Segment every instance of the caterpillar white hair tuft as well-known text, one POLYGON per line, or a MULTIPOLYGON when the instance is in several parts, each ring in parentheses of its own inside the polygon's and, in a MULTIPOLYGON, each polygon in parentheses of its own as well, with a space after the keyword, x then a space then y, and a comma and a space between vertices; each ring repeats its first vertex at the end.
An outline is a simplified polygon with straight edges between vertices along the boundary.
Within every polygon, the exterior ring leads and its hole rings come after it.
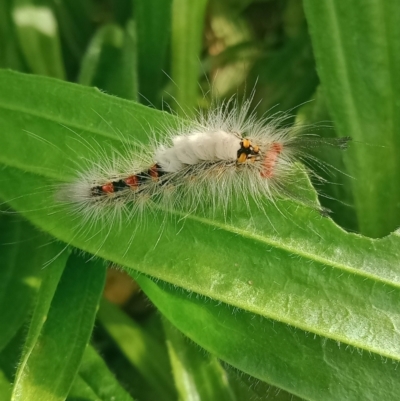
POLYGON ((304 149, 323 143, 345 148, 350 138, 324 139, 303 133, 284 123, 288 118, 288 114, 281 113, 267 118, 257 119, 255 113, 249 113, 251 98, 240 105, 235 97, 228 101, 214 106, 206 113, 201 113, 192 121, 184 122, 178 127, 165 127, 161 141, 152 139, 149 144, 137 144, 124 155, 116 152, 113 157, 96 161, 77 176, 74 182, 62 185, 57 192, 57 200, 72 207, 72 212, 83 215, 86 223, 103 217, 112 222, 125 215, 137 218, 139 223, 148 211, 161 210, 165 212, 182 211, 188 215, 201 209, 221 210, 225 215, 233 199, 243 199, 248 205, 251 200, 262 210, 266 203, 282 196, 297 197, 287 190, 287 183, 295 180, 295 162, 307 156, 304 149))

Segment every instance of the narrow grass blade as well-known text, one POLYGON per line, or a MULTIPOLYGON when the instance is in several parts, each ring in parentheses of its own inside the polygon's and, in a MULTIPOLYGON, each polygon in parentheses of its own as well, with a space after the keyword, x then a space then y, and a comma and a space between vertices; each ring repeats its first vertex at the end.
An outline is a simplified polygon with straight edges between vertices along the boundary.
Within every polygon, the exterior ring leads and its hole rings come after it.
POLYGON ((20 46, 26 62, 33 73, 43 75, 64 79, 65 74, 62 57, 57 21, 51 8, 45 5, 41 6, 37 5, 34 1, 14 0, 14 6, 12 12, 14 26, 18 36, 20 46))
POLYGON ((73 254, 69 259, 51 303, 47 318, 36 341, 30 352, 26 354, 24 364, 19 371, 19 377, 13 391, 13 400, 34 400, 49 401, 64 400, 68 394, 73 381, 77 373, 82 357, 91 335, 99 299, 103 288, 106 268, 102 262, 94 263, 83 263, 81 258, 73 254))
POLYGON ((175 391, 170 373, 170 367, 166 350, 154 339, 150 336, 136 323, 116 307, 103 299, 98 315, 98 317, 105 329, 128 359, 142 375, 152 386, 164 400, 175 400, 175 391))
POLYGON ((174 109, 181 115, 189 115, 193 113, 197 104, 198 90, 198 85, 200 66, 200 57, 202 46, 202 38, 207 0, 192 0, 190 3, 185 0, 173 0, 172 15, 172 78, 176 88, 176 103, 174 109))
POLYGON ((329 108, 340 136, 351 136, 356 143, 347 154, 345 159, 350 175, 355 178, 353 185, 355 204, 361 232, 365 235, 376 237, 386 235, 400 225, 400 187, 399 182, 400 160, 398 156, 400 149, 400 137, 399 133, 400 119, 399 107, 400 89, 400 26, 399 4, 395 1, 352 1, 330 0, 324 1, 306 0, 304 4, 312 38, 317 67, 329 108))
POLYGON ((179 395, 180 399, 188 401, 206 401, 210 400, 235 401, 236 399, 229 385, 226 373, 218 361, 214 356, 207 354, 185 337, 167 321, 164 321, 164 326, 170 359, 176 387, 179 395))

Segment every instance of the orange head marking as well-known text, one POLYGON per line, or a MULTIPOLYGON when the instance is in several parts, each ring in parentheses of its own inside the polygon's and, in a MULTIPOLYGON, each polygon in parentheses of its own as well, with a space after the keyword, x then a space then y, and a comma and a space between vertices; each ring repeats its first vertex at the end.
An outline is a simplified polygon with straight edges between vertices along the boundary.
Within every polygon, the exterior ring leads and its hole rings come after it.
POLYGON ((253 163, 255 160, 255 156, 258 155, 259 151, 259 147, 257 146, 253 146, 250 140, 245 138, 240 142, 240 148, 237 152, 237 163, 244 163, 248 160, 252 161, 253 163))
POLYGON ((251 144, 251 142, 249 140, 245 138, 245 140, 244 138, 241 144, 243 148, 246 148, 244 149, 250 148, 251 144))
POLYGON ((237 163, 244 163, 247 159, 247 154, 243 152, 242 154, 241 152, 237 159, 237 163))

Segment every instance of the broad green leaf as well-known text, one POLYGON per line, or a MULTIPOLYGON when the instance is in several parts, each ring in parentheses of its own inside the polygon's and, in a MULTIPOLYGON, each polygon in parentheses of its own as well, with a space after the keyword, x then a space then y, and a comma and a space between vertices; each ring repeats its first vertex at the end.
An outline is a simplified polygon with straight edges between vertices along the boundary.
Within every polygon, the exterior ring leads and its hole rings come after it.
POLYGON ((113 339, 119 348, 133 365, 141 374, 150 385, 158 392, 158 396, 166 400, 175 400, 175 391, 170 373, 170 367, 167 354, 166 349, 144 331, 141 327, 115 306, 103 299, 98 314, 98 318, 107 332, 113 339))
MULTIPOLYGON (((99 299, 103 288, 106 268, 103 262, 93 263, 85 263, 83 259, 73 254, 69 259, 51 303, 47 318, 43 325, 40 335, 36 336, 35 344, 25 357, 23 365, 19 371, 19 379, 14 387, 13 400, 65 400, 79 367, 84 352, 89 340, 93 326, 99 299)), ((50 292, 52 288, 48 286, 50 292)))
POLYGON ((31 305, 40 284, 40 272, 44 264, 52 257, 51 246, 45 246, 50 237, 38 233, 33 226, 10 210, 8 214, 0 214, 0 243, 1 247, 0 258, 0 350, 2 350, 17 333, 31 311, 31 305), (35 252, 39 247, 43 247, 42 252, 35 252))
POLYGON ((210 400, 235 401, 236 398, 229 386, 226 373, 217 359, 213 356, 205 353, 192 343, 177 330, 167 321, 164 321, 164 326, 170 359, 176 387, 181 400, 192 401, 206 401, 210 400))
POLYGON ((46 75, 63 79, 65 75, 62 59, 61 49, 57 21, 51 8, 45 5, 37 6, 33 0, 14 0, 12 13, 14 24, 22 51, 26 62, 33 73, 37 74, 46 75))
POLYGON ((136 45, 135 32, 133 20, 127 26, 125 31, 116 24, 108 24, 101 27, 95 35, 91 42, 83 59, 78 82, 84 85, 95 86, 109 93, 128 99, 137 99, 136 64, 136 45))
MULTIPOLYGON (((142 274, 133 274, 150 299, 169 320, 191 339, 212 353, 235 367, 271 384, 308 400, 318 401, 357 400, 393 400, 397 398, 400 388, 397 368, 398 362, 383 359, 379 355, 375 355, 307 333, 284 324, 252 314, 242 310, 234 309, 225 304, 187 294, 161 282, 156 283, 142 274)), ((263 400, 270 394, 266 391, 263 400)), ((283 394, 283 400, 288 398, 283 394)))
POLYGON ((172 57, 172 64, 171 68, 172 78, 176 87, 176 93, 175 98, 176 102, 175 109, 179 114, 186 115, 193 114, 197 104, 198 90, 198 81, 200 66, 200 55, 202 47, 202 38, 207 0, 193 0, 189 2, 185 0, 173 0, 172 11, 172 39, 171 43, 172 57))
POLYGON ((326 97, 328 106, 340 136, 351 136, 357 143, 345 157, 350 175, 355 179, 353 184, 355 204, 361 232, 367 235, 376 237, 386 235, 400 225, 400 187, 399 182, 400 160, 398 156, 400 149, 400 114, 398 113, 400 93, 400 10, 398 1, 356 0, 352 1, 330 0, 325 1, 313 0, 305 0, 304 4, 312 38, 318 71, 326 97))
MULTIPOLYGON (((111 152, 111 146, 121 150, 121 134, 129 141, 136 140, 148 141, 149 133, 146 128, 151 121, 151 128, 160 128, 168 122, 172 123, 176 120, 167 113, 158 113, 153 110, 137 104, 102 94, 99 90, 53 80, 10 72, 0 71, 0 85, 2 97, 0 128, 6 135, 1 135, 8 144, 0 158, 3 162, 28 171, 44 172, 54 180, 62 181, 67 170, 71 175, 79 166, 79 153, 88 157, 98 156, 98 154, 90 155, 89 144, 96 149, 95 141, 85 143, 84 139, 91 141, 91 133, 96 132, 101 136, 96 139, 107 144, 106 152, 111 152), (32 158, 32 147, 43 154, 39 158, 32 158), (12 137, 13 132, 23 136, 22 142, 12 137), (32 110, 32 104, 36 104, 36 111, 32 110), (8 79, 14 77, 13 83, 8 79), (104 98, 112 102, 104 102, 104 98), (29 112, 24 114, 23 109, 29 112)), ((43 193, 45 190, 42 182, 36 189, 43 193)))
POLYGON ((163 80, 163 70, 165 69, 167 54, 167 48, 170 42, 171 26, 171 18, 172 0, 136 0, 134 4, 135 18, 137 35, 138 61, 138 71, 140 86, 140 93, 143 98, 141 102, 156 105, 160 104, 160 97, 161 87, 163 80))
MULTIPOLYGON (((53 188, 57 181, 71 181, 73 161, 80 162, 92 156, 82 138, 90 145, 103 144, 105 158, 111 144, 123 152, 125 145, 117 132, 134 133, 135 137, 146 138, 148 127, 153 129, 176 120, 167 114, 99 93, 91 89, 40 77, 29 77, 22 74, 3 72, 0 76, 0 129, 7 134, 0 137, 0 162, 8 166, 3 172, 4 177, 15 185, 2 185, 0 195, 35 223, 59 239, 125 267, 137 270, 183 288, 270 319, 291 325, 300 329, 392 358, 400 359, 399 343, 400 335, 393 327, 399 323, 398 300, 400 295, 399 236, 392 235, 380 240, 374 240, 344 231, 312 209, 293 200, 277 200, 276 205, 267 204, 262 212, 253 204, 234 202, 234 216, 224 216, 216 212, 213 218, 201 213, 189 215, 184 211, 177 210, 169 219, 161 211, 148 216, 144 224, 130 217, 120 225, 97 222, 83 225, 84 216, 70 216, 70 210, 56 203, 53 191, 43 190, 43 186, 53 188), (24 129, 32 132, 41 139, 25 134, 24 129)), ((317 197, 310 189, 310 196, 317 197)))
MULTIPOLYGON (((125 390, 121 386, 110 371, 103 360, 92 346, 88 346, 85 351, 79 371, 79 374, 75 380, 83 380, 93 391, 100 400, 110 400, 114 399, 120 401, 134 401, 125 390)), ((70 399, 71 392, 68 398, 70 399)))
POLYGON ((227 367, 227 372, 229 376, 229 382, 236 395, 237 399, 241 401, 262 401, 266 400, 277 401, 302 401, 302 399, 277 387, 272 386, 255 378, 233 368, 227 367))

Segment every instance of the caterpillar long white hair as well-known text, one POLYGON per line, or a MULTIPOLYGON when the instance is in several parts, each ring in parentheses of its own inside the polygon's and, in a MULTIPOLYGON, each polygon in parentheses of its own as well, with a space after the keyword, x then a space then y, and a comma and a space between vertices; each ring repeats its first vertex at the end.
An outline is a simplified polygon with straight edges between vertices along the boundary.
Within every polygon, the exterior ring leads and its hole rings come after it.
POLYGON ((152 139, 149 144, 138 144, 126 149, 126 153, 115 152, 113 156, 94 161, 77 175, 75 182, 62 185, 57 192, 57 200, 72 206, 72 212, 82 214, 86 222, 102 218, 115 221, 115 216, 135 216, 139 220, 149 210, 161 209, 165 212, 181 211, 187 215, 204 208, 212 211, 221 210, 226 214, 232 199, 240 198, 248 204, 252 200, 262 209, 267 201, 274 202, 275 198, 287 194, 287 183, 293 181, 296 161, 305 157, 304 149, 321 142, 345 148, 349 138, 327 140, 302 134, 292 127, 284 124, 288 114, 276 115, 270 118, 257 119, 254 113, 249 113, 251 99, 240 105, 236 99, 212 107, 206 114, 200 113, 197 118, 178 127, 165 127, 161 140, 152 139))

